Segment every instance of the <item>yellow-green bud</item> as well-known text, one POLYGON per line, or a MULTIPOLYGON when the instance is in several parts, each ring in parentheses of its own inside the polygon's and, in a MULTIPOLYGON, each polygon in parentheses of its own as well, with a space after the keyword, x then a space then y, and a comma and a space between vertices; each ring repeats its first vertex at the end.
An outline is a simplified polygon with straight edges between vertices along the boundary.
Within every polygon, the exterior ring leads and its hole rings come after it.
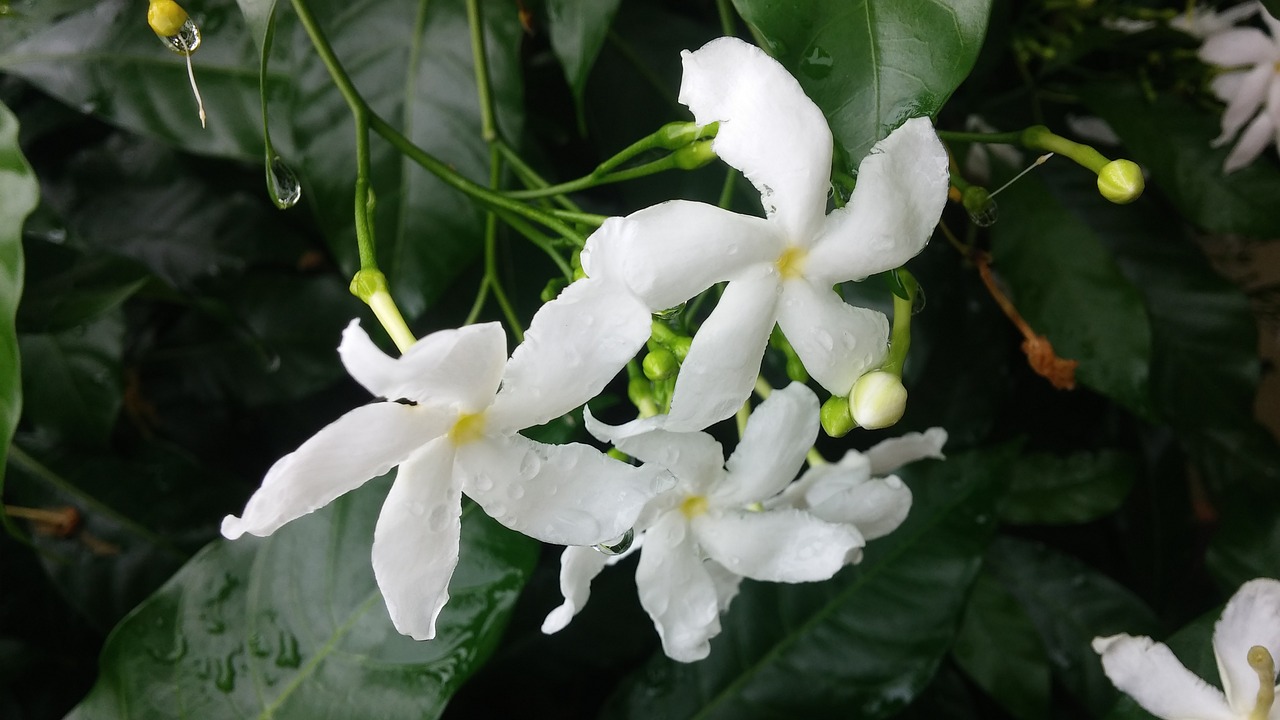
POLYGON ((683 146, 671 154, 676 168, 687 170, 692 170, 702 167, 715 160, 717 156, 712 148, 712 140, 702 140, 683 146))
POLYGON ((1116 204, 1125 204, 1133 202, 1140 197, 1145 187, 1145 181, 1140 167, 1130 160, 1120 159, 1109 162, 1099 171, 1097 183, 1099 192, 1109 201, 1116 204))
POLYGON ((172 0, 150 0, 147 16, 148 24, 155 33, 162 38, 167 38, 178 35, 182 28, 189 18, 188 14, 182 7, 172 0))
POLYGON ((795 382, 806 383, 809 379, 809 375, 803 363, 797 355, 789 354, 786 360, 785 371, 788 378, 795 382))
POLYGON ((373 295, 380 292, 385 293, 389 291, 385 276, 380 270, 366 269, 357 272, 350 283, 349 291, 364 302, 368 303, 373 295))
POLYGON ((822 405, 820 413, 821 426, 828 436, 835 438, 842 437, 858 426, 851 413, 849 400, 843 396, 832 396, 822 405))
POLYGON ((573 269, 573 280, 575 281, 587 278, 587 276, 581 265, 573 269))
POLYGON ((670 150, 676 150, 702 138, 714 137, 718 129, 718 123, 714 123, 704 126, 691 122, 672 122, 661 127, 653 136, 658 147, 670 150))
POLYGON ((852 418, 861 426, 868 429, 880 429, 890 427, 900 420, 906 410, 907 392, 898 376, 886 371, 874 371, 864 375, 855 383, 850 397, 852 418))
POLYGON ((687 356, 692 344, 692 338, 687 336, 678 336, 668 344, 668 347, 678 361, 683 362, 687 356))
POLYGON ((679 363, 675 355, 667 349, 659 348, 647 354, 642 363, 642 367, 644 374, 649 380, 656 381, 664 380, 676 374, 679 369, 679 363))
POLYGON ((567 285, 566 281, 560 277, 554 277, 548 281, 541 292, 540 297, 541 301, 545 303, 550 302, 555 299, 558 295, 567 285))

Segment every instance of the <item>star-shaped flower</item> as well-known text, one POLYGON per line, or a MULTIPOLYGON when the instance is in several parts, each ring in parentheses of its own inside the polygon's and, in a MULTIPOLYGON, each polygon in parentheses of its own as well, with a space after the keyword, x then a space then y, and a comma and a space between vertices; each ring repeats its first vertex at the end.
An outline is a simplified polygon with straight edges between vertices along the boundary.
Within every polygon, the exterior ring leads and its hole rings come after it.
POLYGON ((1170 27, 1197 38, 1206 39, 1224 31, 1232 29, 1238 23, 1251 17, 1258 12, 1261 6, 1256 2, 1246 2, 1220 11, 1210 6, 1197 5, 1189 7, 1186 12, 1180 13, 1169 21, 1170 27))
MULTIPOLYGON (((854 526, 827 522, 794 507, 763 511, 758 504, 776 495, 794 478, 818 432, 818 401, 813 392, 799 383, 774 393, 752 413, 741 441, 726 463, 721 445, 705 433, 679 433, 661 430, 661 417, 638 420, 619 427, 606 426, 587 416, 588 429, 601 440, 612 441, 619 449, 651 465, 668 469, 676 479, 676 486, 651 500, 635 526, 644 530, 636 581, 641 602, 653 621, 668 657, 687 662, 707 656, 710 640, 720 631, 719 616, 736 592, 741 578, 793 583, 828 579, 843 566, 848 555, 863 545, 863 537, 854 526)), ((544 632, 554 632, 565 626, 586 601, 590 582, 609 561, 591 549, 567 548, 562 558, 561 586, 567 601, 544 622, 544 632)))
POLYGON ((1214 629, 1213 646, 1222 685, 1221 691, 1211 686, 1181 664, 1168 647, 1149 638, 1120 635, 1095 638, 1092 646, 1101 656, 1104 671, 1114 684, 1150 713, 1164 720, 1280 720, 1280 705, 1275 705, 1276 681, 1275 659, 1280 653, 1280 582, 1272 579, 1255 579, 1244 584, 1229 601, 1214 629))
POLYGON ((634 351, 635 338, 649 335, 647 318, 636 324, 624 297, 599 292, 599 284, 575 283, 535 315, 524 341, 507 361, 505 331, 496 322, 437 332, 422 338, 398 359, 381 353, 355 321, 345 330, 339 353, 350 375, 382 401, 359 407, 336 420, 272 466, 240 517, 228 516, 222 524, 222 534, 233 540, 245 532, 263 537, 399 465, 399 471, 378 520, 372 550, 374 572, 396 629, 419 640, 434 637, 436 618, 448 598, 448 584, 458 558, 462 493, 467 494, 503 525, 548 543, 589 545, 614 538, 630 528, 646 501, 662 488, 654 472, 615 461, 586 444, 547 445, 522 437, 517 431, 563 415, 597 393, 634 351))
POLYGON ((680 304, 718 282, 730 281, 713 313, 699 329, 678 376, 666 429, 699 430, 734 413, 751 394, 770 332, 777 322, 812 376, 834 395, 847 394, 858 377, 884 360, 889 326, 882 313, 847 305, 832 286, 900 266, 926 245, 945 203, 949 180, 947 155, 927 118, 910 119, 874 147, 859 167, 857 187, 847 206, 826 214, 833 143, 824 115, 783 67, 759 49, 734 38, 721 38, 685 55, 680 101, 690 107, 699 124, 721 123, 712 147, 725 162, 742 171, 760 192, 767 218, 741 215, 700 203, 675 200, 608 221, 589 238, 581 260, 588 275, 622 285, 653 312, 680 304))
POLYGON ((1228 69, 1213 80, 1211 87, 1216 96, 1228 103, 1223 115, 1221 135, 1212 142, 1212 147, 1220 147, 1240 136, 1224 163, 1224 173, 1231 173, 1251 163, 1267 146, 1275 141, 1280 123, 1280 22, 1263 10, 1260 15, 1270 31, 1270 36, 1255 28, 1236 28, 1214 34, 1200 47, 1199 56, 1205 62, 1228 69))

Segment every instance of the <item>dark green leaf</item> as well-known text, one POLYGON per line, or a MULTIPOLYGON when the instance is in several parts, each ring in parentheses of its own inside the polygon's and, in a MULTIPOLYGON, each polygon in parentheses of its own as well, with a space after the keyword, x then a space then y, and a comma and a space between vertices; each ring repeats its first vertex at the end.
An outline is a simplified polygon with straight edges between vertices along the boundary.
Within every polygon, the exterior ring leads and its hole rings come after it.
POLYGON ((1090 644, 1093 638, 1124 632, 1135 635, 1152 634, 1158 626, 1151 610, 1121 585, 1074 559, 1037 544, 1010 538, 1000 538, 992 546, 986 560, 993 573, 1018 601, 1039 632, 1057 676, 1065 687, 1095 714, 1101 714, 1115 702, 1116 692, 1102 671, 1100 663, 1090 644))
MULTIPOLYGON (((1089 213, 1089 205, 1067 206, 1050 194, 1043 179, 1033 172, 1005 190, 1001 197, 1001 219, 991 230, 995 271, 1010 284, 1012 301, 1034 331, 1049 338, 1057 357, 1078 360, 1077 380, 1108 396, 1141 415, 1151 415, 1148 379, 1152 334, 1140 294, 1121 273, 1094 231, 1077 213, 1089 213)), ((1099 195, 1093 205, 1106 204, 1099 195)), ((1065 171, 1085 172, 1072 166, 1065 171)))
POLYGON ((430 718, 438 716, 451 694, 491 653, 536 556, 537 545, 507 531, 479 512, 465 512, 461 558, 450 587, 451 599, 438 621, 436 639, 420 643, 395 632, 376 587, 369 561, 373 528, 387 483, 375 482, 284 528, 270 538, 215 542, 195 557, 163 588, 116 627, 103 650, 100 682, 69 718, 193 717, 214 719, 264 716, 309 718, 328 717, 430 718))
POLYGON ((22 229, 26 217, 36 206, 39 192, 37 182, 18 145, 18 121, 6 106, 0 103, 0 489, 3 485, 7 451, 22 410, 22 388, 18 339, 15 324, 16 310, 23 290, 24 272, 22 229))
POLYGON ((1212 540, 1205 559, 1207 567, 1222 588, 1233 589, 1254 578, 1280 576, 1280 565, 1276 562, 1280 555, 1280 514, 1274 506, 1255 502, 1242 502, 1228 504, 1222 511, 1222 520, 1212 540))
POLYGON ((843 148, 846 166, 852 171, 874 143, 910 117, 935 114, 970 71, 981 48, 990 9, 988 0, 944 3, 933 0, 853 0, 838 2, 819 0, 734 0, 734 5, 754 31, 765 40, 767 50, 795 75, 808 95, 825 112, 838 145, 843 148))
POLYGON ((618 699, 617 716, 643 718, 887 717, 900 711, 929 681, 954 637, 968 587, 979 569, 980 557, 994 529, 992 503, 1008 452, 963 454, 923 468, 911 468, 907 478, 916 497, 908 521, 888 537, 869 544, 863 564, 847 569, 828 582, 790 586, 747 582, 723 620, 724 632, 713 640, 710 657, 687 666, 658 657, 639 673, 618 699))
POLYGON ((19 337, 22 355, 28 367, 40 369, 23 374, 23 391, 27 401, 25 419, 36 427, 72 443, 93 446, 103 445, 115 424, 122 403, 123 385, 121 362, 123 352, 124 324, 122 313, 118 310, 100 316, 90 323, 58 333, 27 334, 19 337))
POLYGON ((1130 454, 1114 450, 1101 450, 1096 452, 1083 452, 1065 456, 1039 453, 1022 455, 1012 464, 1010 490, 1001 500, 999 517, 1006 522, 1017 524, 1068 524, 1090 522, 1116 510, 1128 494, 1138 471, 1138 460, 1130 454))
POLYGON ((1223 175, 1222 166, 1231 145, 1215 149, 1209 144, 1220 132, 1218 115, 1168 94, 1162 94, 1153 102, 1148 102, 1137 84, 1115 82, 1085 88, 1081 94, 1091 108, 1108 122, 1122 139, 1135 160, 1150 170, 1157 185, 1172 198, 1183 214, 1208 231, 1266 237, 1280 236, 1280 219, 1274 211, 1274 199, 1280 195, 1280 170, 1270 158, 1261 157, 1249 166, 1229 175, 1223 175))
POLYGON ((20 308, 18 322, 22 332, 59 332, 71 329, 120 306, 148 282, 150 275, 139 265, 121 258, 108 256, 88 257, 69 246, 37 241, 26 245, 27 273, 27 294, 20 308))
POLYGON ((617 12, 621 0, 547 0, 548 27, 551 45, 560 62, 580 113, 587 78, 603 44, 611 23, 617 12))
POLYGON ((1050 670, 1044 646, 1033 623, 1016 601, 988 569, 978 574, 970 594, 952 653, 960 668, 1014 717, 1024 720, 1039 720, 1049 716, 1050 698, 1050 670))
POLYGON ((1260 0, 1261 3, 1267 11, 1274 17, 1280 17, 1280 0, 1260 0))

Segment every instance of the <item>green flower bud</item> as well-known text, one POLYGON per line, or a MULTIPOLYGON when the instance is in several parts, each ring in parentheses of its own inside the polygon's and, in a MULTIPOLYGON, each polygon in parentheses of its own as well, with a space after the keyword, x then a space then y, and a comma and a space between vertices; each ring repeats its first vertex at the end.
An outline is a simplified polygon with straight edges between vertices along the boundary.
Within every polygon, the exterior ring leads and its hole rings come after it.
POLYGON ((642 375, 637 375, 630 378, 627 392, 629 400, 638 408, 642 408, 654 405, 653 388, 651 382, 642 375))
POLYGON ((1097 187, 1103 197, 1115 204, 1129 204, 1140 197, 1145 187, 1145 181, 1140 167, 1134 162, 1123 159, 1108 162, 1098 173, 1097 187))
POLYGON ((367 303, 374 294, 388 292, 388 287, 385 276, 381 271, 374 269, 365 269, 357 272, 349 285, 349 291, 358 298, 367 303))
POLYGON ((573 280, 575 281, 588 278, 585 272, 580 265, 573 270, 573 280))
POLYGON ((703 140, 678 148, 671 156, 676 167, 685 170, 692 170, 697 169, 713 161, 718 157, 712 148, 712 140, 703 140))
POLYGON ((692 338, 685 336, 678 336, 667 345, 678 361, 683 362, 687 356, 692 343, 692 338))
POLYGON ((567 285, 566 281, 562 278, 556 277, 548 281, 541 292, 540 298, 543 303, 552 302, 558 295, 567 285))
POLYGON ((855 384, 850 397, 852 418, 861 426, 868 429, 880 429, 890 427, 900 420, 906 410, 907 392, 900 378, 892 373, 883 371, 873 371, 862 376, 855 384))
POLYGON ((785 371, 788 378, 794 382, 805 383, 809 380, 809 375, 803 363, 798 356, 789 353, 786 359, 785 371))
POLYGON ((672 122, 661 127, 653 136, 656 146, 662 148, 670 150, 676 150, 690 144, 697 140, 714 136, 718 128, 718 123, 712 123, 706 126, 700 126, 696 123, 690 122, 672 122))
POLYGON ((660 348, 647 354, 642 363, 642 367, 644 374, 649 380, 656 381, 664 380, 676 374, 679 369, 679 363, 674 354, 668 350, 660 348))
POLYGON ((851 413, 849 400, 843 396, 832 396, 822 405, 820 413, 821 425, 828 436, 835 438, 842 437, 858 426, 851 413))

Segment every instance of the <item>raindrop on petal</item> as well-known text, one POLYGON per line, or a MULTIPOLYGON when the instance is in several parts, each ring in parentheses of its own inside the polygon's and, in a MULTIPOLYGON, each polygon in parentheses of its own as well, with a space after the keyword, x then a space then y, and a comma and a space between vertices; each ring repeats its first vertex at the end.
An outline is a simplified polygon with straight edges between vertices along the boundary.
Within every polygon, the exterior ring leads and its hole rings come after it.
POLYGON ((618 555, 627 551, 633 543, 634 539, 634 528, 628 528, 621 536, 613 540, 591 546, 596 550, 602 554, 611 556, 618 555))
POLYGON ((268 189, 272 200, 279 209, 289 209, 298 203, 301 197, 301 186, 298 178, 291 168, 278 156, 274 156, 269 162, 267 168, 268 189))
POLYGON ((686 303, 681 303, 677 305, 654 313, 653 316, 661 320, 668 320, 679 316, 684 310, 686 306, 686 303))

